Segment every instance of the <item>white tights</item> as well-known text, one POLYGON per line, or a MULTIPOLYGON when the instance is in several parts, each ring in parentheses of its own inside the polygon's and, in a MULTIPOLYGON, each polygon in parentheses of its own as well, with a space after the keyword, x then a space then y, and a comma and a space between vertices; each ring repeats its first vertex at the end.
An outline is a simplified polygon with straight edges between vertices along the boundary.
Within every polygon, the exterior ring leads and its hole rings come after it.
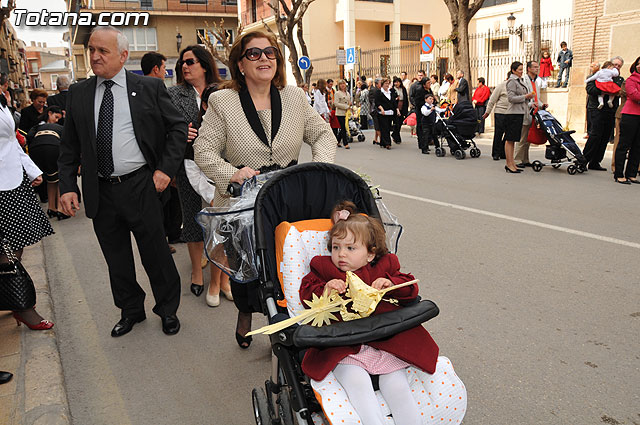
MULTIPOLYGON (((386 423, 374 392, 370 376, 367 371, 358 366, 339 364, 333 370, 334 375, 345 390, 349 399, 362 421, 363 425, 382 425, 386 423)), ((406 370, 402 369, 397 371, 379 376, 379 384, 380 390, 390 409, 396 425, 421 425, 420 415, 414 398, 411 393, 406 376, 406 370)))

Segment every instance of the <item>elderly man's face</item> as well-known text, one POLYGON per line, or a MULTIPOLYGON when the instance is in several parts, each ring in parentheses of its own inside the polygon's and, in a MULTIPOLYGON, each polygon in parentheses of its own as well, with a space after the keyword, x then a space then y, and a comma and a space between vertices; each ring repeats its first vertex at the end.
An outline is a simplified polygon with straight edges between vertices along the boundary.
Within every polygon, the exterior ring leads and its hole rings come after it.
POLYGON ((591 73, 593 73, 597 72, 600 68, 600 64, 598 62, 594 62, 590 64, 590 69, 591 73))
POLYGON ((103 78, 108 79, 112 78, 120 71, 127 59, 128 55, 128 51, 119 52, 117 41, 117 32, 111 30, 95 31, 91 36, 88 44, 90 55, 90 63, 94 74, 103 78))
POLYGON ((612 62, 615 68, 619 71, 621 68, 623 64, 623 62, 619 59, 614 59, 612 62))

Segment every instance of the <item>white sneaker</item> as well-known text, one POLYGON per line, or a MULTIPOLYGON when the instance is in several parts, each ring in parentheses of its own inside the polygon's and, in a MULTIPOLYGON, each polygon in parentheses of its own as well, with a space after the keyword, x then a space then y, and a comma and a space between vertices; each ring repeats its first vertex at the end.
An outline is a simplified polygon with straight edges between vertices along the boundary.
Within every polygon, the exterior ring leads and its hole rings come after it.
POLYGON ((614 106, 613 102, 614 101, 610 100, 606 103, 608 103, 609 108, 613 108, 614 106))
POLYGON ((602 103, 600 103, 597 108, 598 110, 599 108, 599 110, 603 108, 604 104, 602 103))

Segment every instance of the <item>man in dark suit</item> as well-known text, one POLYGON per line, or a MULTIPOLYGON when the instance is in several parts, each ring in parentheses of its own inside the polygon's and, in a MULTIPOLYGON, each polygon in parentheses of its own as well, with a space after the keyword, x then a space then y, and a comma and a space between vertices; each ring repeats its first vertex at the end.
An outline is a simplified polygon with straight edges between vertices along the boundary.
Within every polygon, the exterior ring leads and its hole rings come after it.
POLYGON ((180 278, 164 237, 161 202, 158 194, 164 191, 181 163, 187 139, 187 126, 181 114, 173 105, 163 82, 158 79, 141 77, 124 70, 123 66, 128 56, 128 41, 121 32, 112 27, 95 27, 88 44, 92 69, 96 76, 71 86, 68 96, 66 117, 59 161, 61 202, 64 213, 73 216, 79 207, 77 191, 76 171, 80 162, 82 166, 82 183, 86 214, 93 219, 93 226, 109 270, 110 281, 115 304, 121 311, 121 318, 110 334, 115 337, 128 333, 136 323, 145 319, 144 303, 145 293, 136 281, 134 260, 130 233, 135 237, 142 262, 149 279, 156 303, 153 311, 162 318, 162 330, 167 334, 176 334, 181 326, 176 314, 180 299, 180 278))
POLYGON ((469 90, 469 86, 467 81, 464 77, 464 72, 458 69, 456 77, 458 80, 458 85, 455 90, 458 93, 457 100, 458 103, 465 101, 470 101, 469 90))
POLYGON ((66 103, 68 91, 71 82, 69 76, 65 75, 61 75, 57 77, 56 84, 58 93, 47 98, 47 106, 56 106, 60 107, 63 111, 63 117, 57 122, 61 125, 64 125, 64 115, 66 108, 66 103))

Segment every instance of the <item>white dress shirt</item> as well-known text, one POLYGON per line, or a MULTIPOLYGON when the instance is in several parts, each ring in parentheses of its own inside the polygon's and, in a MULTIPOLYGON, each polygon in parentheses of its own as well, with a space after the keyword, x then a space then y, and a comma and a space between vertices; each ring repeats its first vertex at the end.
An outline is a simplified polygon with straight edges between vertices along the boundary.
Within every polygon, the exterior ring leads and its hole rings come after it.
MULTIPOLYGON (((146 161, 140 149, 135 136, 132 120, 127 90, 126 73, 124 66, 111 80, 115 83, 111 88, 114 99, 112 142, 112 150, 114 169, 112 176, 118 176, 130 173, 145 165, 146 161)), ((101 77, 97 77, 96 90, 94 100, 94 107, 95 129, 97 134, 100 107, 104 95, 105 87, 102 83, 106 80, 101 77)))
POLYGON ((9 108, 0 105, 0 190, 4 191, 14 189, 22 183, 23 177, 23 168, 31 181, 32 181, 43 173, 33 162, 29 156, 24 153, 16 138, 15 127, 15 122, 9 108))

